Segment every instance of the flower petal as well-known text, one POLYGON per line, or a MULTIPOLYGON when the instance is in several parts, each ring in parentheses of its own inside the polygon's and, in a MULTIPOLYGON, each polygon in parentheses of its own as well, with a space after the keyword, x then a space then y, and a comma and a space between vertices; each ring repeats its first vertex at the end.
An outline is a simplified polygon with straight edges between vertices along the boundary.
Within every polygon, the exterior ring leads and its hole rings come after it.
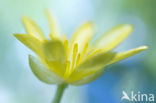
MULTIPOLYGON (((71 42, 75 42, 79 43, 79 41, 83 41, 84 43, 86 39, 90 40, 93 35, 93 26, 91 22, 87 22, 81 26, 80 27, 80 28, 76 30, 76 31, 72 37, 71 42)), ((80 43, 81 43, 82 42, 80 42, 80 43)))
POLYGON ((64 45, 60 42, 62 41, 56 40, 52 40, 54 41, 50 41, 43 43, 43 47, 45 54, 46 58, 50 61, 61 61, 61 63, 65 63, 66 59, 65 50, 64 45))
POLYGON ((42 50, 41 49, 42 44, 39 40, 34 37, 30 35, 20 34, 14 34, 15 37, 19 40, 25 45, 28 47, 40 56, 44 55, 43 54, 42 50))
POLYGON ((108 64, 108 65, 122 60, 132 56, 138 53, 147 49, 149 47, 145 46, 143 46, 129 50, 125 52, 122 52, 116 55, 114 59, 109 63, 108 64))
POLYGON ((114 58, 115 54, 116 53, 101 53, 99 54, 92 56, 94 57, 89 58, 79 65, 76 69, 77 70, 73 72, 70 77, 68 81, 68 82, 72 82, 80 80, 83 78, 92 74, 94 74, 98 71, 100 70, 114 58))
POLYGON ((61 34, 57 24, 56 25, 56 21, 54 21, 54 19, 52 15, 51 15, 49 11, 46 11, 47 16, 48 18, 50 30, 50 38, 52 39, 56 39, 61 38, 61 35, 59 34, 61 34))
POLYGON ((90 68, 91 69, 92 68, 93 69, 100 66, 101 67, 102 65, 102 67, 112 60, 115 56, 116 53, 99 53, 93 56, 88 58, 79 65, 77 69, 81 69, 90 68))
POLYGON ((44 43, 43 46, 44 53, 50 67, 56 68, 57 72, 61 75, 63 75, 65 71, 66 61, 66 55, 64 46, 61 41, 57 40, 52 40, 54 41, 49 41, 44 43))
POLYGON ((114 48, 128 36, 133 29, 133 26, 128 24, 121 24, 123 25, 119 25, 112 29, 112 30, 108 32, 103 36, 99 38, 95 44, 96 49, 103 49, 104 52, 107 52, 113 49, 114 48))
MULTIPOLYGON (((91 22, 88 22, 84 24, 73 34, 75 35, 72 36, 70 49, 69 54, 72 54, 71 51, 72 53, 75 44, 78 44, 78 50, 80 51, 77 51, 81 54, 81 58, 83 56, 85 52, 89 42, 91 39, 93 35, 93 26, 91 22)), ((68 55, 70 56, 72 55, 68 55)), ((70 58, 72 57, 68 57, 70 58)))
POLYGON ((30 55, 29 56, 29 62, 32 72, 35 74, 37 78, 43 82, 50 84, 60 84, 64 82, 63 78, 62 78, 53 72, 49 69, 45 68, 40 62, 38 59, 30 55))
POLYGON ((101 69, 90 75, 88 75, 84 77, 80 80, 71 82, 70 84, 73 85, 82 85, 87 84, 95 80, 100 76, 103 74, 104 70, 104 69, 105 68, 101 69))
POLYGON ((35 23, 35 22, 31 20, 31 19, 27 17, 23 17, 23 21, 26 29, 28 33, 28 34, 32 35, 38 39, 42 41, 46 40, 45 39, 44 35, 42 31, 40 29, 35 23))

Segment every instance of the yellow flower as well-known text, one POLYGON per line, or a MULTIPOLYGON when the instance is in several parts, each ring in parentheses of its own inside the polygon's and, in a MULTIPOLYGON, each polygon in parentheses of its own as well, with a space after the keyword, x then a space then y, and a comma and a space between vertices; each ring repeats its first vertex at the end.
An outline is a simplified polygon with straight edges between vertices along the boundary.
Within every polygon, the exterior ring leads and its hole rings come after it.
POLYGON ((147 46, 142 46, 125 52, 117 53, 111 52, 112 48, 113 49, 127 37, 133 29, 133 26, 128 24, 122 24, 117 26, 108 32, 97 40, 91 45, 89 44, 91 40, 94 35, 92 22, 88 22, 84 24, 78 29, 76 31, 69 42, 66 36, 65 35, 61 36, 58 28, 54 22, 53 18, 52 17, 49 13, 47 13, 50 26, 50 40, 46 39, 46 38, 43 33, 40 29, 35 23, 35 22, 30 19, 26 17, 23 17, 24 24, 27 32, 27 34, 15 34, 15 37, 28 47, 37 54, 37 58, 34 57, 30 55, 29 60, 30 66, 34 74, 42 81, 46 83, 53 84, 63 84, 61 83, 76 85, 80 85, 88 83, 94 80, 102 74, 105 69, 105 67, 111 64, 127 58, 144 50, 147 49, 147 46))

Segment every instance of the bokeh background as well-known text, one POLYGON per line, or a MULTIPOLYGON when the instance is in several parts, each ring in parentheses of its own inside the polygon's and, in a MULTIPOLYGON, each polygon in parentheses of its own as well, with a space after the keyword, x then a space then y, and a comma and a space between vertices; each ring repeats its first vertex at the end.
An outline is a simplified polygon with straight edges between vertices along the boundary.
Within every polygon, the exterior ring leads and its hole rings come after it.
POLYGON ((47 36, 49 32, 48 26, 47 19, 45 15, 45 9, 49 9, 57 18, 59 20, 62 31, 70 37, 76 28, 86 21, 91 20, 95 24, 96 36, 97 37, 101 35, 105 32, 113 27, 118 24, 125 23, 133 24, 135 27, 134 31, 131 34, 115 51, 124 51, 136 47, 143 45, 148 45, 149 49, 137 55, 120 62, 108 67, 104 73, 100 78, 93 82, 89 84, 77 87, 71 86, 68 87, 62 100, 62 103, 120 103, 123 90, 129 93, 132 91, 144 93, 151 93, 156 95, 156 39, 156 0, 0 0, 0 103, 50 103, 54 94, 56 89, 56 85, 48 85, 41 82, 34 76, 29 67, 28 62, 28 54, 33 54, 32 52, 16 39, 13 35, 13 33, 25 33, 24 27, 21 21, 21 16, 26 16, 30 17, 38 23, 47 36))

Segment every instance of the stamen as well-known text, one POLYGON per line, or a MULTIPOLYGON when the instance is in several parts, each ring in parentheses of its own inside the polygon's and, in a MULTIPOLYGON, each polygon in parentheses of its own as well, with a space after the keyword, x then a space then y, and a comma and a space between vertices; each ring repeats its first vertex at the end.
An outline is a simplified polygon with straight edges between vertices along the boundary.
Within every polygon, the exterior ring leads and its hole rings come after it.
MULTIPOLYGON (((72 61, 70 65, 69 64, 70 63, 67 63, 68 65, 67 64, 66 71, 64 77, 67 79, 75 69, 78 64, 79 64, 80 58, 80 54, 78 54, 78 45, 79 44, 75 43, 73 49, 72 58, 71 62, 72 61)), ((67 43, 63 43, 66 44, 67 46, 67 43)), ((69 60, 67 61, 69 62, 69 60)))
POLYGON ((83 50, 81 54, 80 61, 82 60, 86 52, 88 47, 88 43, 86 43, 83 50))
POLYGON ((68 40, 65 40, 64 42, 64 46, 67 53, 68 47, 68 40))
POLYGON ((70 75, 70 61, 66 61, 66 70, 64 76, 64 78, 68 78, 70 75))
POLYGON ((80 52, 77 57, 75 68, 79 65, 80 59, 80 52))
POLYGON ((76 64, 76 59, 78 51, 78 44, 76 44, 78 43, 74 44, 73 53, 72 63, 71 72, 73 72, 75 64, 76 64))

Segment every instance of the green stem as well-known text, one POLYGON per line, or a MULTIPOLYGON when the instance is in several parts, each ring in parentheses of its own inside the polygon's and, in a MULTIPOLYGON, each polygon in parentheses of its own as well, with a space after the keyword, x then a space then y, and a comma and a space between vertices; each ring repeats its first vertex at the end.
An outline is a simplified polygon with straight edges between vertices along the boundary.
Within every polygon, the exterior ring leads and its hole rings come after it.
POLYGON ((56 93, 53 101, 51 102, 54 103, 60 103, 62 97, 65 89, 67 86, 66 84, 61 84, 59 85, 58 85, 56 93))

